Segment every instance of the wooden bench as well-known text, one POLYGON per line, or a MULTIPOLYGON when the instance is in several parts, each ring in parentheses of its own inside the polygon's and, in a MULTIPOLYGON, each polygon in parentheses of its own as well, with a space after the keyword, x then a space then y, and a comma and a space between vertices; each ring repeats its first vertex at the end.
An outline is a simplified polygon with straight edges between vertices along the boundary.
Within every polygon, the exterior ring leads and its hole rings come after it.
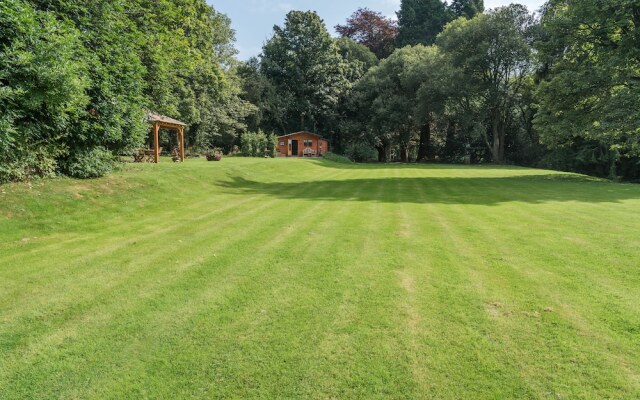
POLYGON ((316 155, 316 151, 312 148, 308 147, 303 150, 303 157, 315 157, 316 155))
MULTIPOLYGON (((141 163, 148 162, 150 163, 155 162, 155 151, 151 149, 139 149, 133 156, 135 164, 136 163, 141 163)), ((163 153, 162 152, 162 148, 159 148, 159 154, 163 153)))

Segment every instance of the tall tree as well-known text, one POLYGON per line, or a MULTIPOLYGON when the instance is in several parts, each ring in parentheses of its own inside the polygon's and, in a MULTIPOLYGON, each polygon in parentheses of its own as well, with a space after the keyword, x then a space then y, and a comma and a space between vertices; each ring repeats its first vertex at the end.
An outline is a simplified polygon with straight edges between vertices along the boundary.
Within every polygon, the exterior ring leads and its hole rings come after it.
MULTIPOLYGON (((105 161, 112 157, 108 152, 121 153, 143 145, 150 129, 144 119, 145 107, 183 120, 190 125, 187 135, 194 143, 198 137, 243 130, 243 120, 252 109, 240 97, 239 80, 234 77, 234 63, 233 32, 228 18, 217 12, 203 0, 96 0, 92 2, 53 0, 9 0, 0 2, 0 60, 0 108, 9 107, 0 111, 0 147, 7 143, 40 143, 45 152, 26 161, 29 155, 21 153, 12 165, 28 165, 35 160, 39 167, 29 166, 29 170, 41 176, 56 168, 62 172, 77 171, 67 167, 86 155, 101 154, 105 161), (57 57, 51 46, 60 48, 57 57), (25 60, 30 60, 31 66, 26 68, 25 60), (18 130, 25 136, 18 140, 18 130)), ((4 156, 0 156, 0 170, 10 164, 4 156)), ((18 179, 20 167, 11 168, 18 179)))
POLYGON ((380 161, 388 161, 392 144, 396 144, 399 149, 400 161, 409 162, 409 153, 415 139, 419 137, 419 161, 426 158, 433 112, 437 111, 439 104, 443 104, 443 99, 438 95, 442 81, 437 76, 442 73, 440 53, 437 48, 417 45, 396 50, 391 56, 369 71, 357 85, 354 97, 363 111, 363 124, 367 127, 365 138, 378 149, 380 161))
POLYGON ((369 48, 379 59, 383 59, 389 56, 395 48, 395 41, 398 31, 397 23, 394 20, 387 18, 379 12, 373 11, 367 8, 360 8, 349 17, 344 25, 337 25, 334 29, 344 38, 349 38, 369 48))
POLYGON ((469 20, 459 19, 452 22, 438 38, 438 46, 441 47, 452 66, 460 71, 458 86, 460 99, 466 103, 470 115, 474 115, 474 125, 490 151, 494 162, 501 163, 505 161, 505 156, 507 127, 517 100, 523 90, 526 77, 531 73, 533 68, 532 47, 535 20, 525 7, 520 5, 511 5, 493 10, 469 20))
POLYGON ((379 61, 375 54, 364 45, 357 43, 353 40, 348 38, 339 38, 335 40, 346 66, 346 77, 349 83, 347 89, 343 92, 333 119, 331 120, 330 133, 330 137, 334 151, 343 151, 345 135, 355 127, 356 131, 359 124, 357 110, 351 100, 354 87, 371 68, 379 64, 379 61))
POLYGON ((412 86, 420 85, 416 95, 416 101, 413 111, 416 122, 420 128, 419 143, 417 157, 418 162, 427 160, 432 158, 434 154, 431 144, 433 127, 437 119, 443 116, 446 109, 447 100, 455 88, 456 77, 453 70, 444 58, 439 48, 435 46, 430 46, 421 51, 420 63, 414 64, 409 72, 411 79, 415 82, 412 86))
POLYGON ((299 129, 315 131, 324 127, 327 121, 335 112, 341 96, 348 87, 346 76, 347 67, 335 42, 331 37, 324 23, 315 12, 292 11, 287 14, 284 27, 274 26, 274 35, 265 45, 263 49, 261 71, 275 87, 284 110, 280 123, 283 133, 299 129))
POLYGON ((53 174, 58 166, 58 159, 68 153, 68 141, 75 129, 74 122, 84 115, 89 99, 85 93, 89 84, 87 63, 83 61, 84 53, 80 39, 80 34, 71 23, 58 20, 53 13, 38 11, 23 0, 5 0, 0 3, 0 182, 53 174))
POLYGON ((464 17, 468 19, 472 18, 476 15, 480 13, 484 12, 484 0, 452 0, 452 1, 449 7, 454 18, 464 17))
POLYGON ((543 79, 537 94, 540 104, 534 123, 544 143, 554 148, 571 147, 580 142, 599 143, 611 152, 610 161, 610 175, 614 176, 617 158, 640 155, 640 114, 638 110, 640 99, 640 5, 637 1, 617 0, 590 2, 571 0, 552 0, 544 10, 542 21, 544 35, 537 45, 544 66, 543 79))
MULTIPOLYGON (((256 111, 247 117, 247 129, 251 132, 257 132, 260 128, 264 128, 267 122, 265 118, 270 111, 270 106, 268 101, 268 97, 271 87, 267 79, 260 71, 260 62, 257 57, 253 57, 247 61, 239 63, 237 70, 237 74, 240 80, 242 90, 240 96, 242 99, 256 106, 256 111)), ((272 127, 267 127, 266 131, 273 131, 272 127)))
POLYGON ((443 28, 448 21, 448 12, 445 3, 440 0, 401 0, 400 10, 397 13, 399 30, 396 42, 398 47, 403 47, 407 45, 411 45, 422 44, 429 45, 434 43, 438 34, 442 32, 443 28))

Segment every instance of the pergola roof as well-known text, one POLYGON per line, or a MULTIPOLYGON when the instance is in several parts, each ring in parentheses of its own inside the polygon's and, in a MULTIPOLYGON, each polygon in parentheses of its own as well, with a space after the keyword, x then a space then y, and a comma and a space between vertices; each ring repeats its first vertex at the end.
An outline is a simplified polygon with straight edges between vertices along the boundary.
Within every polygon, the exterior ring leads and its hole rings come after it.
POLYGON ((152 123, 156 123, 172 125, 176 125, 185 127, 188 125, 184 123, 175 119, 165 116, 149 111, 147 111, 147 118, 148 122, 152 123))

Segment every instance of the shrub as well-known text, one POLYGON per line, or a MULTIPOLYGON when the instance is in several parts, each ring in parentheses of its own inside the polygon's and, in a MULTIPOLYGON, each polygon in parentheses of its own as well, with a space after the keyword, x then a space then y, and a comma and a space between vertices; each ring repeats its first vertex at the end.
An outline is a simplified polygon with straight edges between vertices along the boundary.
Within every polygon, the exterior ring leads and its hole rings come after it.
POLYGON ((54 156, 60 153, 54 149, 39 146, 31 149, 24 147, 14 148, 14 151, 6 156, 0 163, 0 183, 15 181, 27 180, 38 177, 49 177, 55 175, 57 164, 54 156))
POLYGON ((253 157, 254 153, 255 153, 254 146, 254 141, 252 137, 251 137, 249 133, 245 133, 242 137, 241 142, 241 154, 246 157, 253 157))
POLYGON ((221 161, 223 157, 223 150, 220 148, 214 148, 214 149, 210 151, 205 154, 207 161, 221 161))
POLYGON ((73 132, 69 128, 80 115, 84 115, 89 100, 85 93, 89 83, 87 65, 83 60, 83 54, 79 31, 68 22, 48 12, 37 11, 25 0, 0 0, 0 182, 28 179, 39 176, 48 176, 55 173, 58 159, 66 154, 68 143, 73 132))
POLYGON ((241 138, 241 152, 243 156, 248 157, 265 157, 265 151, 269 152, 270 151, 269 147, 270 139, 263 131, 259 131, 254 133, 250 132, 244 133, 241 138))
POLYGON ((325 159, 333 162, 349 164, 353 162, 347 157, 330 152, 327 152, 324 157, 325 159))
POLYGON ((348 145, 345 150, 345 155, 352 160, 356 162, 367 162, 376 161, 378 156, 376 149, 372 147, 372 146, 365 142, 360 142, 354 143, 348 145))
POLYGON ((73 153, 62 165, 63 172, 67 175, 75 178, 84 179, 95 178, 103 176, 109 173, 113 170, 115 164, 115 160, 112 153, 102 147, 97 147, 87 150, 84 149, 73 153))
POLYGON ((270 135, 268 137, 269 139, 269 143, 270 147, 268 151, 270 157, 272 158, 276 158, 277 156, 278 137, 275 135, 270 135))

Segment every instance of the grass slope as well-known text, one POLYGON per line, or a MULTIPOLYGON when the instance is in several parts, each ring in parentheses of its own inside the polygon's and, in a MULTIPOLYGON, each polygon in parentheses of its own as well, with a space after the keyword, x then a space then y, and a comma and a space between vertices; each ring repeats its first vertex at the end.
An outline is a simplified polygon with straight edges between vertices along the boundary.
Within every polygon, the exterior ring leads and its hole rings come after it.
POLYGON ((639 398, 640 386, 640 187, 604 182, 579 176, 519 168, 394 165, 346 165, 306 160, 227 159, 220 163, 194 162, 131 166, 114 176, 93 181, 58 180, 0 187, 0 398, 66 398, 327 398, 554 399, 639 398))

